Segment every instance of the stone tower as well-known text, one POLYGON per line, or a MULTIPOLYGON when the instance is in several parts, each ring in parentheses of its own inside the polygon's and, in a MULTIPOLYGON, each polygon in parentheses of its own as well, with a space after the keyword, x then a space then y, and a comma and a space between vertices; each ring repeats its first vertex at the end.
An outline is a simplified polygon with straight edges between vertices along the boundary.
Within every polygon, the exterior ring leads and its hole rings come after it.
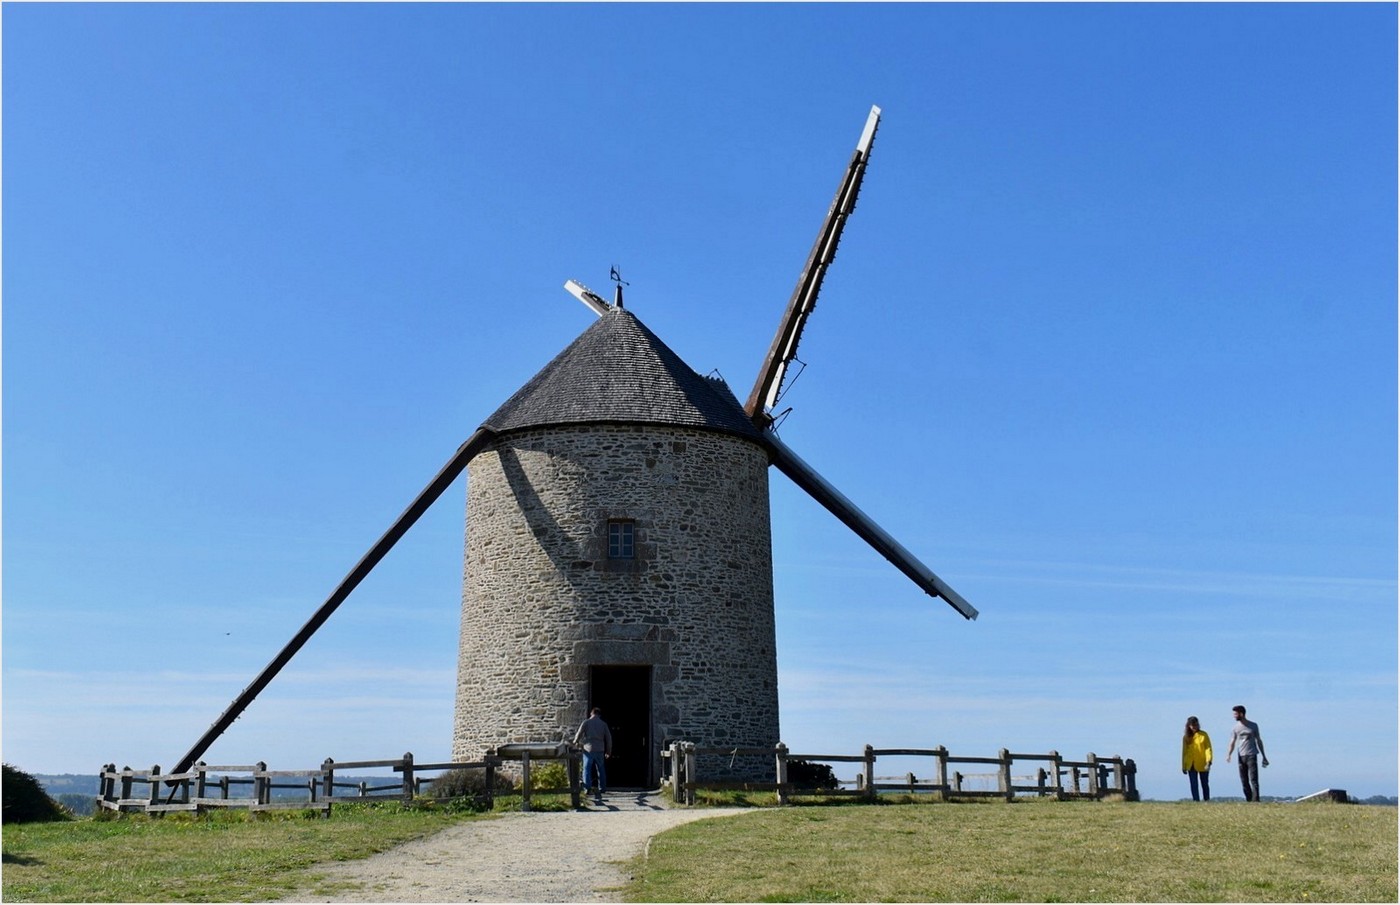
POLYGON ((473 759, 500 743, 568 740, 591 706, 601 706, 614 733, 615 751, 608 773, 613 786, 648 786, 659 778, 661 748, 675 738, 716 746, 772 746, 779 740, 768 482, 769 454, 753 424, 724 382, 697 375, 630 312, 618 306, 602 316, 485 422, 496 438, 468 463, 467 536, 453 758, 473 759))

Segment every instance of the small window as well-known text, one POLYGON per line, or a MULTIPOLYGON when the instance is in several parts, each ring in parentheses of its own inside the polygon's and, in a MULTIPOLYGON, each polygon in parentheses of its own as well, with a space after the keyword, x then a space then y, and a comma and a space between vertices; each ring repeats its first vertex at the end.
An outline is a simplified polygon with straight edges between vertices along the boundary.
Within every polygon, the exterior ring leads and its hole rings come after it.
POLYGON ((635 522, 631 520, 613 519, 607 522, 608 534, 608 558, 612 560, 629 560, 635 558, 635 522))

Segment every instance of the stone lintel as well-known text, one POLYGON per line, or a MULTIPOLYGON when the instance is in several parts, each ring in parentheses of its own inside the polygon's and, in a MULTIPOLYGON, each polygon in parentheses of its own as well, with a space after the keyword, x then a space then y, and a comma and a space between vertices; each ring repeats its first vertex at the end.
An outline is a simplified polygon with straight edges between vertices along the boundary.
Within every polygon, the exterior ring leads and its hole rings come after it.
POLYGON ((670 664, 670 647, 669 643, 614 640, 580 641, 575 643, 573 653, 573 663, 577 666, 604 665, 641 665, 664 666, 670 664))

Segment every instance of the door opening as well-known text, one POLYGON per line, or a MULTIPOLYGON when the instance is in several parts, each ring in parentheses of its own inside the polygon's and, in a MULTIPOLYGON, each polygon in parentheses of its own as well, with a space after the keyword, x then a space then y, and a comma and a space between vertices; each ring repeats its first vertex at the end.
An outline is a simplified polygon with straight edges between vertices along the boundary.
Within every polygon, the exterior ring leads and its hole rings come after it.
POLYGON ((602 717, 609 726, 613 737, 613 754, 606 764, 609 788, 649 789, 653 785, 651 746, 651 666, 591 666, 590 671, 590 709, 595 706, 602 708, 602 717))

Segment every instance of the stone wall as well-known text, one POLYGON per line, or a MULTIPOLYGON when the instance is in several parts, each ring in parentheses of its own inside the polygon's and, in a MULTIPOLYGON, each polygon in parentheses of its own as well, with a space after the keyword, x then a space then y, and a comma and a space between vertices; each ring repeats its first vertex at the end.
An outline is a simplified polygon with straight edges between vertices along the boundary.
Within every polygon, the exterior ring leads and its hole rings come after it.
POLYGON ((590 665, 648 665, 652 675, 652 757, 655 765, 662 741, 678 737, 705 745, 773 745, 779 740, 767 455, 755 442, 727 434, 655 425, 584 425, 531 429, 508 435, 474 458, 469 467, 464 592, 453 757, 468 760, 501 743, 570 739, 588 704, 590 665), (606 524, 610 518, 635 520, 636 559, 608 560, 606 524))

